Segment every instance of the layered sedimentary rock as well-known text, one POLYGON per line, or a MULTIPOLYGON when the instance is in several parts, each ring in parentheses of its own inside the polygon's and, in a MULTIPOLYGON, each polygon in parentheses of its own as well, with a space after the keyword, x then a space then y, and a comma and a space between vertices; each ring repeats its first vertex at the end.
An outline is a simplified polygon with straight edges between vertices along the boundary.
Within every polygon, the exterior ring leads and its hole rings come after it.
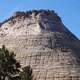
POLYGON ((7 20, 2 23, 1 22, 0 33, 0 46, 4 45, 10 50, 15 52, 17 60, 19 60, 22 66, 30 65, 32 67, 33 71, 33 80, 80 80, 80 42, 78 38, 77 38, 65 27, 60 18, 54 11, 44 10, 32 10, 34 11, 22 12, 17 12, 11 17, 7 20))

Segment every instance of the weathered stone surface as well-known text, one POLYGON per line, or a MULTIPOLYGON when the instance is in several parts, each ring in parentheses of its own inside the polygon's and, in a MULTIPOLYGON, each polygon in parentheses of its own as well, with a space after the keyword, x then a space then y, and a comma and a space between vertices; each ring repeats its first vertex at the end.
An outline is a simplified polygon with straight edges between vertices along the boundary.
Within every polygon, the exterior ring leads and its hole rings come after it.
POLYGON ((46 10, 36 11, 35 10, 33 11, 31 13, 31 11, 24 13, 26 12, 18 12, 14 14, 11 18, 5 21, 1 24, 0 31, 0 46, 4 45, 9 49, 15 52, 17 60, 19 60, 22 66, 31 65, 31 66, 33 69, 33 80, 80 80, 80 41, 64 26, 59 16, 58 17, 54 11, 44 11, 46 10))

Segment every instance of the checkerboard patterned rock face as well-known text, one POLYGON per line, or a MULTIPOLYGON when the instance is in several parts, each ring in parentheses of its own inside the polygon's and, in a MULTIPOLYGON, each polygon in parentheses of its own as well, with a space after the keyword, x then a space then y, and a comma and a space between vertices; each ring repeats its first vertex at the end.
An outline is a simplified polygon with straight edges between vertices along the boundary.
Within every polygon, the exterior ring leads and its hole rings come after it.
POLYGON ((64 26, 59 16, 58 17, 54 11, 47 11, 43 10, 37 11, 33 10, 35 11, 31 11, 24 13, 26 12, 18 12, 13 16, 9 19, 5 21, 1 24, 0 33, 0 46, 4 45, 10 50, 15 52, 17 60, 19 60, 22 66, 31 65, 31 66, 33 70, 33 80, 80 80, 80 41, 64 26))

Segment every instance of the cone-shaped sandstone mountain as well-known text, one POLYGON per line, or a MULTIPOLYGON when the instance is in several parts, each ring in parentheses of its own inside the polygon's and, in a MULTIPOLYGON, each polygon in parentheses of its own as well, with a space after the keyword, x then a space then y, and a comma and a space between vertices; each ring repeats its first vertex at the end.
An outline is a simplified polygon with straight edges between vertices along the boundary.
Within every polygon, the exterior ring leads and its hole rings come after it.
POLYGON ((5 45, 8 49, 12 50, 16 53, 17 57, 17 59, 21 62, 22 66, 31 65, 31 66, 33 70, 33 80, 80 80, 80 41, 65 27, 60 18, 54 11, 44 10, 32 10, 34 11, 22 12, 17 12, 10 18, 2 23, 1 22, 0 33, 0 46, 3 45, 5 45))

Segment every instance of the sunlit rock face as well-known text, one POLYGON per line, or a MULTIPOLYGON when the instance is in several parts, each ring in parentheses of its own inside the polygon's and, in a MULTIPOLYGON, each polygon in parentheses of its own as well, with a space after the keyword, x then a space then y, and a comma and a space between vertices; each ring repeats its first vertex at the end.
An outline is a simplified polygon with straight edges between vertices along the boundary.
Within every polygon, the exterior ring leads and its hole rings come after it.
POLYGON ((22 12, 17 12, 10 18, 2 23, 1 22, 0 33, 0 46, 4 45, 10 50, 15 52, 17 60, 21 62, 22 67, 29 65, 31 65, 31 66, 33 70, 33 80, 80 80, 80 41, 65 27, 60 18, 54 11, 44 10, 32 10, 34 11, 22 12))

